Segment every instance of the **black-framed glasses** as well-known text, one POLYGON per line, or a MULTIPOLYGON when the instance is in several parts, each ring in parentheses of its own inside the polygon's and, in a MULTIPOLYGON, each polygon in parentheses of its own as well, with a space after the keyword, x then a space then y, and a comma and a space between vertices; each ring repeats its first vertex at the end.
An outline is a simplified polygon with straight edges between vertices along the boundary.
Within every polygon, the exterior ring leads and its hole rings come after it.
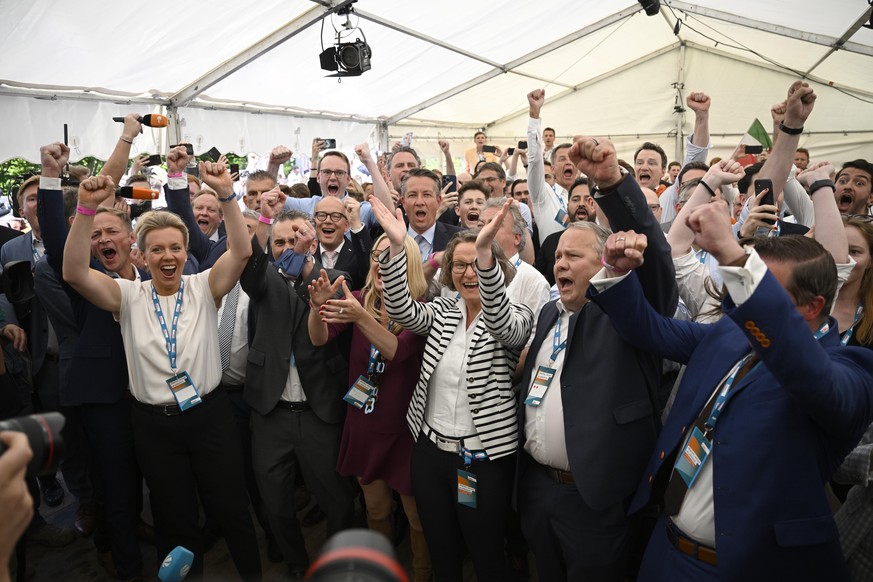
POLYGON ((336 176, 339 179, 345 178, 348 174, 348 172, 341 170, 335 170, 325 169, 323 170, 318 170, 319 173, 324 175, 329 178, 332 175, 336 176))
POLYGON ((374 250, 370 252, 370 256, 373 261, 379 261, 380 256, 384 253, 385 249, 381 249, 383 250, 374 250))
POLYGON ((473 269, 475 273, 475 267, 474 269, 475 262, 467 262, 455 260, 456 261, 452 261, 451 266, 452 271, 457 274, 463 274, 467 271, 468 267, 473 269))
POLYGON ((327 212, 319 211, 314 214, 314 217, 317 222, 322 222, 326 221, 328 217, 335 223, 347 218, 346 215, 340 212, 327 212))
POLYGON ((873 215, 849 214, 841 214, 841 217, 845 220, 851 219, 866 223, 873 222, 873 215))

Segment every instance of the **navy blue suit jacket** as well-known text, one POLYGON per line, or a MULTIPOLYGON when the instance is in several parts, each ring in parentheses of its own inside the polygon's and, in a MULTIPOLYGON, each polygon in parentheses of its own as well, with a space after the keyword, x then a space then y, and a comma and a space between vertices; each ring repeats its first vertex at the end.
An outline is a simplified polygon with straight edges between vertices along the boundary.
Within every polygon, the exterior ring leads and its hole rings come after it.
POLYGON ((643 298, 635 272, 600 295, 589 289, 589 295, 610 317, 620 335, 639 348, 688 365, 674 403, 629 511, 638 510, 649 502, 659 502, 677 451, 704 405, 729 370, 752 348, 763 361, 732 388, 716 425, 712 453, 715 526, 721 580, 849 580, 834 520, 822 487, 863 434, 873 417, 873 351, 841 346, 834 319, 830 331, 818 342, 775 277, 769 271, 750 298, 737 308, 728 298, 724 304, 726 316, 715 324, 706 325, 674 320, 655 313, 643 298))

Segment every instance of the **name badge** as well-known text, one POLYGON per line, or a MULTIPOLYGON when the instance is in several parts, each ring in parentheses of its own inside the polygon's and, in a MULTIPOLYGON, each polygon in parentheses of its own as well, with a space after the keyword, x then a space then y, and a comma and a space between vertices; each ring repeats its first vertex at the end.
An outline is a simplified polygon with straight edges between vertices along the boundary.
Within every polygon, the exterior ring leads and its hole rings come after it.
POLYGON ((375 390, 375 386, 370 382, 362 374, 351 387, 343 398, 344 401, 358 409, 362 409, 375 390))
POLYGON ((564 227, 568 225, 570 221, 569 216, 564 209, 559 209, 554 219, 559 224, 564 227))
POLYGON ((167 383, 181 411, 184 411, 200 404, 202 400, 188 373, 185 370, 165 380, 167 383))
POLYGON ((545 394, 557 372, 556 369, 540 365, 538 368, 535 376, 528 396, 523 403, 533 407, 539 406, 545 394))
POLYGON ((712 449, 711 442, 703 433, 699 428, 695 427, 682 453, 676 462, 675 469, 690 489, 696 480, 705 461, 711 452, 712 449))
POLYGON ((472 473, 462 469, 457 469, 458 499, 459 504, 475 509, 477 505, 477 477, 472 473))

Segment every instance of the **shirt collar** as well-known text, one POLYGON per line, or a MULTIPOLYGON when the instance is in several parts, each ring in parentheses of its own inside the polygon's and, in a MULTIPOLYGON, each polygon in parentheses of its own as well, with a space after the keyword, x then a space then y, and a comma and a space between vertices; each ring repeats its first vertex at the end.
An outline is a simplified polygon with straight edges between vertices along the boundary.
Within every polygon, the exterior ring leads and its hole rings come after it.
POLYGON ((415 240, 416 237, 420 235, 433 247, 433 242, 435 231, 436 222, 433 223, 429 229, 422 233, 418 233, 412 229, 412 226, 408 227, 408 235, 415 240))

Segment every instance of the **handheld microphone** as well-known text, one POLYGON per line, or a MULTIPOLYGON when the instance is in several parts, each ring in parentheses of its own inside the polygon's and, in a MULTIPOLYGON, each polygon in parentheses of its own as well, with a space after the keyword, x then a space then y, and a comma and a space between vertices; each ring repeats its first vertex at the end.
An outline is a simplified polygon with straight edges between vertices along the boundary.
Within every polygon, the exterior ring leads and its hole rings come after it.
POLYGON ((129 199, 144 200, 154 200, 159 198, 160 192, 144 187, 138 187, 124 186, 116 189, 116 196, 118 196, 129 199))
POLYGON ((158 575, 159 579, 163 582, 182 582, 188 574, 194 559, 193 553, 187 549, 181 546, 177 546, 166 556, 161 565, 158 575))
MULTIPOLYGON (((140 123, 147 126, 154 127, 167 127, 169 122, 168 117, 158 114, 148 114, 139 118, 140 123)), ((113 121, 123 123, 125 118, 123 117, 113 117, 113 121)))

